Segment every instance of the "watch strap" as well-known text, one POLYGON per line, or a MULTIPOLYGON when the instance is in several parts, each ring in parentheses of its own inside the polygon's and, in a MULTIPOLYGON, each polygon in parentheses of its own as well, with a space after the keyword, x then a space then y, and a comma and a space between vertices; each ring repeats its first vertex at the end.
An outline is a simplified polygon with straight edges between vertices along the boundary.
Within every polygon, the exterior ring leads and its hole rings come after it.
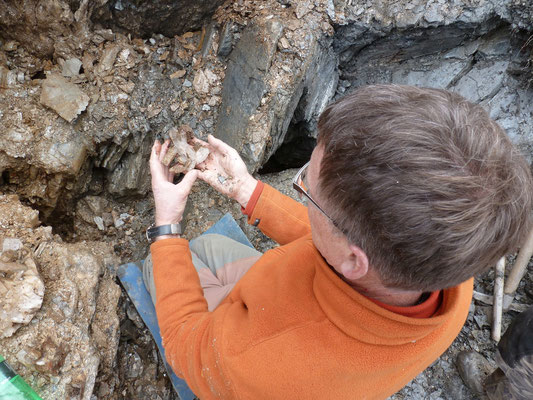
POLYGON ((146 237, 149 242, 153 242, 156 237, 166 235, 182 235, 182 227, 178 222, 177 224, 172 224, 157 226, 151 225, 146 231, 146 237))

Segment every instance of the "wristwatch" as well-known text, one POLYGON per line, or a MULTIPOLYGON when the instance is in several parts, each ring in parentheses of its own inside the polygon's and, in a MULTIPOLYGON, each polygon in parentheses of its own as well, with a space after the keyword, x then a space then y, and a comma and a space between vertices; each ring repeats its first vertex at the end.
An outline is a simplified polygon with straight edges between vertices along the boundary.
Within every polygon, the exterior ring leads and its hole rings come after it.
POLYGON ((157 226, 153 223, 146 231, 146 237, 149 242, 152 243, 156 237, 166 235, 182 235, 182 226, 178 223, 176 224, 172 224, 157 226))

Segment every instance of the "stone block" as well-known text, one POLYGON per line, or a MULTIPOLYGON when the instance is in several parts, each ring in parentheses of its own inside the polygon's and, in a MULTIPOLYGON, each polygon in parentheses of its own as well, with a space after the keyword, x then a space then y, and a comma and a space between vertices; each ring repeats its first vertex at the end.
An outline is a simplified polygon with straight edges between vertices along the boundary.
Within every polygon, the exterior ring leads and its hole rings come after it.
POLYGON ((283 27, 280 21, 271 19, 262 24, 254 23, 245 29, 240 40, 236 45, 230 55, 223 85, 222 98, 215 135, 226 143, 240 151, 249 167, 257 166, 258 160, 249 152, 243 152, 243 146, 246 141, 250 120, 256 112, 267 89, 267 74, 277 47, 277 43, 281 35, 283 27))
POLYGON ((80 89, 76 85, 69 82, 61 76, 56 74, 49 74, 43 84, 40 100, 41 104, 51 108, 67 121, 72 122, 81 112, 85 110, 90 100, 88 96, 80 89))
POLYGON ((238 150, 250 170, 255 171, 269 158, 284 141, 290 124, 303 122, 311 126, 335 92, 338 78, 337 68, 337 58, 330 46, 330 42, 310 27, 302 29, 295 44, 299 48, 300 54, 288 56, 293 62, 291 67, 280 68, 280 64, 272 64, 274 59, 280 55, 276 51, 278 41, 281 37, 283 27, 279 21, 272 19, 261 23, 257 21, 246 29, 230 55, 223 85, 222 98, 215 135, 238 150))
POLYGON ((66 172, 70 175, 76 175, 80 170, 86 158, 87 149, 83 141, 76 138, 71 138, 73 139, 63 143, 60 143, 49 141, 41 143, 37 146, 36 151, 34 156, 36 160, 42 167, 48 171, 66 172))
POLYGON ((62 75, 65 77, 74 77, 79 75, 80 69, 82 65, 82 61, 76 58, 71 58, 67 60, 66 60, 62 68, 62 75))
POLYGON ((40 276, 35 263, 28 251, 25 259, 21 260, 17 256, 18 250, 22 249, 22 242, 18 239, 4 239, 2 254, 0 258, 0 296, 3 300, 0 304, 0 339, 10 337, 22 326, 27 324, 31 321, 35 314, 41 307, 45 290, 44 284, 40 276), (15 242, 21 243, 20 245, 14 246, 15 242))
POLYGON ((135 153, 126 152, 121 161, 114 170, 108 173, 108 183, 107 190, 114 195, 125 196, 129 194, 138 194, 143 195, 147 193, 150 187, 150 178, 148 160, 148 156, 152 143, 146 140, 138 151, 135 153))

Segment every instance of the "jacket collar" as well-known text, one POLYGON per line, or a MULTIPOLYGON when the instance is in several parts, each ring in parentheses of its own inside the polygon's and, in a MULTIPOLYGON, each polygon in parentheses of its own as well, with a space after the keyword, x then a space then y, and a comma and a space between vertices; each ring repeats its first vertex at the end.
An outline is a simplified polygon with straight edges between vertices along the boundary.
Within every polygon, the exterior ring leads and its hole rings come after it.
POLYGON ((442 304, 433 317, 427 318, 414 318, 401 315, 388 310, 378 305, 355 290, 340 278, 324 260, 312 242, 311 235, 305 237, 306 245, 312 247, 312 251, 316 252, 316 263, 315 268, 316 272, 313 283, 313 290, 318 303, 329 320, 347 335, 369 344, 390 345, 398 345, 417 341, 440 329, 445 329, 447 322, 465 313, 471 300, 473 280, 467 281, 455 287, 443 290, 442 304))

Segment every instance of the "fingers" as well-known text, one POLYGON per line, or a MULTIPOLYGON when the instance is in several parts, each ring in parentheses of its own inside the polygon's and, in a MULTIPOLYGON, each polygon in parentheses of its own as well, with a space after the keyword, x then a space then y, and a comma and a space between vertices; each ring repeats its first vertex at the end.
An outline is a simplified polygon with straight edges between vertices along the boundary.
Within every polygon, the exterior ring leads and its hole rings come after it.
POLYGON ((162 146, 160 142, 156 140, 153 145, 149 162, 150 168, 150 172, 152 176, 152 183, 155 184, 162 181, 167 181, 168 175, 165 170, 165 166, 161 162, 162 146))
POLYGON ((189 194, 194 183, 198 177, 198 175, 199 171, 195 170, 190 170, 192 171, 187 172, 184 177, 179 184, 178 184, 183 191, 186 196, 189 194))
POLYGON ((212 135, 208 135, 208 143, 216 150, 223 154, 227 154, 234 149, 230 146, 221 140, 216 138, 212 135))
POLYGON ((153 145, 151 153, 150 161, 158 159, 159 157, 160 152, 161 148, 161 143, 158 141, 160 140, 156 140, 153 145))
POLYGON ((159 159, 161 162, 164 158, 167 152, 170 145, 170 141, 168 138, 163 144, 159 153, 159 159))
POLYGON ((168 174, 168 182, 172 182, 174 181, 175 173, 170 171, 169 169, 168 174))
POLYGON ((150 171, 152 175, 156 175, 157 166, 158 162, 159 164, 159 156, 161 148, 161 144, 157 139, 153 144, 149 161, 150 167, 150 171))

